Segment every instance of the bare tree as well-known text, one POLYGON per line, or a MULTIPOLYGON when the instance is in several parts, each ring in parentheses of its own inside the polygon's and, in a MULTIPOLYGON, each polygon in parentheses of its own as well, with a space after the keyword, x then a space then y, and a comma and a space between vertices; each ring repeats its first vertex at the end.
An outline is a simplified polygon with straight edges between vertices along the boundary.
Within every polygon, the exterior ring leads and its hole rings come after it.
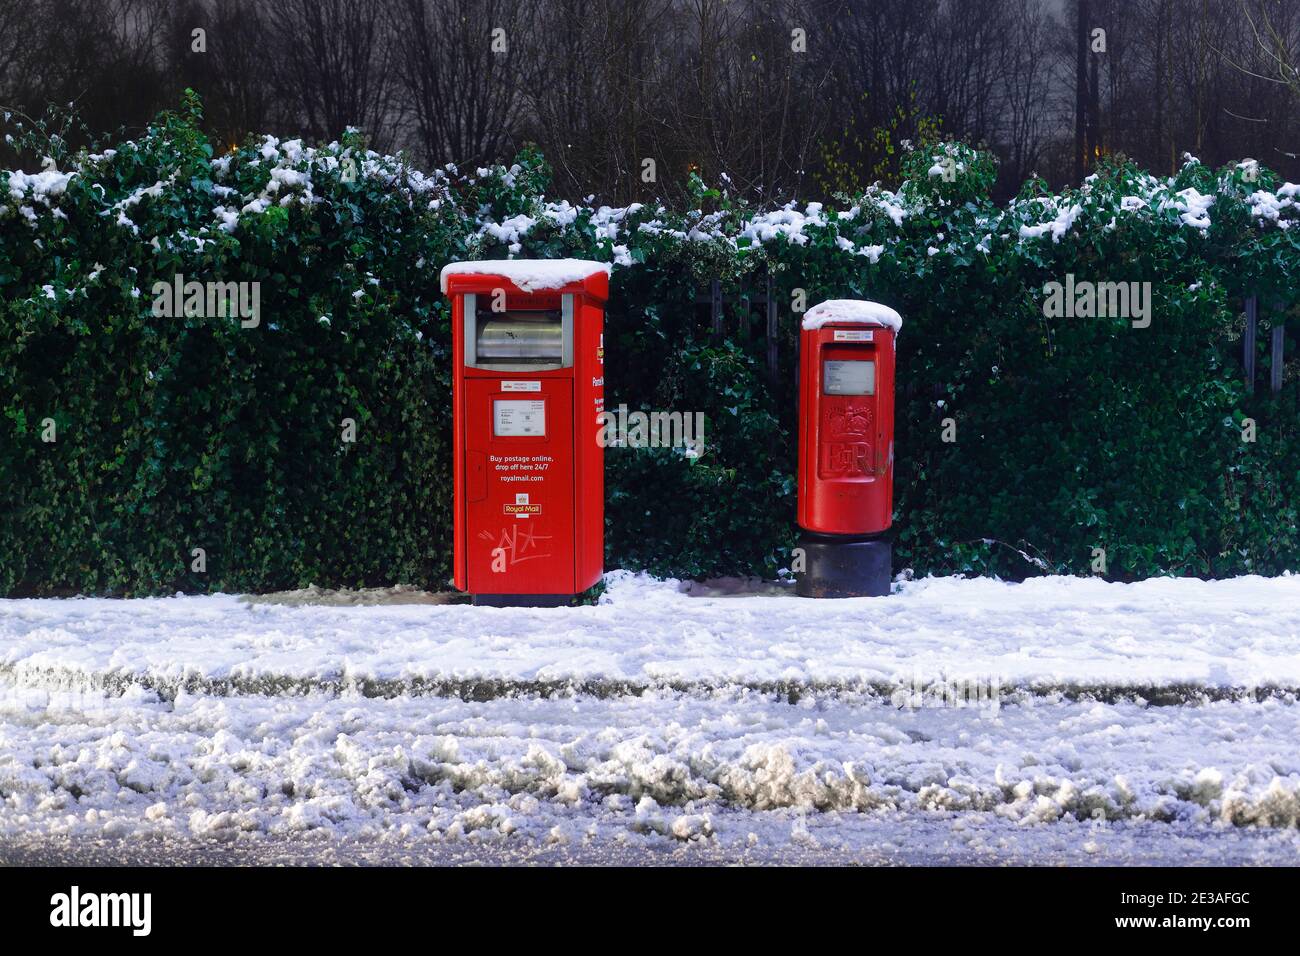
POLYGON ((167 0, 32 0, 26 21, 21 16, 17 22, 25 26, 15 65, 19 67, 10 94, 15 102, 29 113, 42 113, 47 106, 75 104, 82 120, 92 129, 107 130, 120 126, 142 126, 164 103, 162 43, 167 11, 167 0))
POLYGON ((945 131, 957 136, 966 136, 978 142, 989 140, 1004 107, 1002 81, 1008 71, 1010 55, 1011 7, 1007 0, 966 0, 957 4, 950 1, 941 4, 927 30, 928 91, 927 108, 943 118, 945 131))
POLYGON ((1039 168, 1050 123, 1050 96, 1054 67, 1048 34, 1063 28, 1036 0, 1014 0, 1008 39, 1010 47, 1002 82, 1004 105, 998 138, 1007 160, 1001 176, 1011 189, 1039 168))
POLYGON ((675 0, 552 0, 542 5, 538 32, 544 39, 545 53, 538 59, 536 81, 529 86, 525 125, 526 134, 538 142, 556 169, 562 192, 576 198, 593 191, 607 201, 629 201, 656 193, 658 184, 644 181, 646 159, 654 161, 654 180, 670 169, 685 173, 684 142, 670 142, 665 135, 673 98, 682 95, 684 56, 675 0))
POLYGON ((688 149, 688 166, 709 182, 717 182, 723 173, 744 192, 774 200, 797 194, 815 154, 819 137, 827 125, 826 94, 833 71, 836 22, 817 8, 829 6, 789 0, 775 3, 690 0, 683 6, 685 29, 678 46, 685 54, 676 94, 663 97, 661 108, 666 128, 660 147, 674 141, 688 149))
POLYGON ((1291 23, 1280 3, 1261 2, 1253 4, 1247 0, 1240 0, 1241 11, 1250 28, 1257 52, 1269 70, 1268 74, 1258 73, 1248 67, 1240 68, 1252 75, 1285 85, 1294 93, 1300 94, 1300 54, 1292 49, 1298 43, 1291 23))
POLYGON ((480 163, 503 158, 516 145, 516 132, 523 101, 535 79, 535 61, 543 38, 537 35, 536 4, 531 0, 401 0, 393 10, 395 42, 394 70, 401 88, 402 104, 422 154, 431 163, 459 162, 480 163))
POLYGON ((349 126, 362 126, 379 149, 410 148, 429 164, 508 162, 526 140, 537 142, 556 171, 555 194, 575 200, 594 193, 607 202, 684 198, 688 172, 763 202, 852 190, 898 173, 899 140, 934 135, 963 137, 994 150, 1003 163, 997 189, 1003 197, 1035 170, 1058 186, 1090 171, 1098 156, 1121 153, 1170 173, 1187 150, 1213 165, 1249 155, 1268 159, 1290 178, 1300 177, 1300 92, 1296 91, 1300 6, 1295 0, 0 0, 0 103, 33 115, 72 102, 92 131, 142 126, 190 86, 202 94, 209 133, 226 146, 254 131, 332 139, 349 126), (1096 28, 1106 30, 1106 51, 1092 50, 1096 28), (207 35, 200 51, 191 39, 197 27, 207 35))
POLYGON ((745 192, 776 199, 799 194, 818 156, 819 142, 831 124, 827 93, 833 87, 835 24, 842 10, 839 4, 790 1, 776 4, 747 0, 747 26, 734 53, 734 96, 720 104, 723 115, 732 119, 733 153, 750 158, 742 163, 720 157, 719 164, 745 192), (808 23, 810 49, 800 54, 793 50, 792 27, 808 23))
POLYGON ((15 103, 18 91, 28 85, 32 64, 29 49, 34 29, 32 4, 27 0, 0 0, 0 102, 15 103))
POLYGON ((388 8, 371 0, 276 0, 265 7, 273 43, 272 55, 276 81, 285 100, 280 121, 287 126, 296 126, 308 135, 322 140, 336 136, 352 125, 364 128, 379 149, 389 146, 393 120, 388 8))
POLYGON ((237 145, 250 133, 268 130, 279 117, 275 115, 276 90, 271 62, 273 49, 267 35, 268 27, 265 12, 256 0, 192 0, 175 8, 169 49, 173 59, 173 71, 183 85, 201 91, 208 123, 218 141, 225 146, 237 145), (205 30, 202 47, 196 50, 192 35, 195 29, 205 30))

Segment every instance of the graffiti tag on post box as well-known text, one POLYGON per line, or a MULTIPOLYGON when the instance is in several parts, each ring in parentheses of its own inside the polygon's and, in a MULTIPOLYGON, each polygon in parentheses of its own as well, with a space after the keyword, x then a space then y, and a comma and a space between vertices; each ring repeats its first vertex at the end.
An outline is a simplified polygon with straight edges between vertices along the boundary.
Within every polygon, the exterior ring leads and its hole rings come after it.
MULTIPOLYGON (((508 568, 529 560, 551 557, 550 553, 538 550, 538 542, 549 541, 552 536, 535 534, 530 525, 503 527, 491 554, 492 559, 491 568, 492 573, 504 573, 508 568)), ((480 539, 490 542, 494 539, 490 532, 484 530, 479 532, 480 539)))

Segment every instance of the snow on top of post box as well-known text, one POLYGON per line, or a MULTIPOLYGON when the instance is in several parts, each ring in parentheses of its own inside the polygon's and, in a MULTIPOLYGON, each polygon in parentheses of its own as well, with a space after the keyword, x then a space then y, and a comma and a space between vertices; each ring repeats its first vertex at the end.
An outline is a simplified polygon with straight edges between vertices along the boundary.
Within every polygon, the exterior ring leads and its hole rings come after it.
POLYGON ((587 260, 565 258, 561 259, 535 260, 526 259, 466 261, 449 263, 441 269, 440 282, 442 292, 446 294, 448 276, 454 274, 483 275, 500 276, 512 282, 524 292, 534 292, 560 288, 571 283, 583 281, 591 276, 602 272, 608 276, 611 270, 610 264, 587 260))
POLYGON ((901 329, 902 319, 898 312, 883 304, 865 300, 827 300, 813 307, 806 312, 802 322, 802 329, 817 329, 829 323, 837 322, 874 325, 891 328, 896 334, 901 329))

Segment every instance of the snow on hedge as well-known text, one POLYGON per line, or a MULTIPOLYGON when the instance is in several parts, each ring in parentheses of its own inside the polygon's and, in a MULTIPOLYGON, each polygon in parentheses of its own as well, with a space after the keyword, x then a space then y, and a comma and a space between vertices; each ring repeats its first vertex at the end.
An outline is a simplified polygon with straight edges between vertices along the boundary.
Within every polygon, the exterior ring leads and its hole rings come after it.
MULTIPOLYGON (((383 245, 404 229, 402 252, 421 270, 486 259, 594 261, 611 270, 634 269, 642 262, 684 261, 694 272, 735 277, 765 259, 782 271, 797 262, 869 280, 874 268, 901 273, 909 284, 947 281, 955 270, 984 266, 1015 276, 1042 270, 1053 247, 1069 241, 1076 257, 1119 230, 1124 239, 1112 253, 1124 262, 1160 243, 1199 242, 1214 234, 1198 284, 1216 285, 1215 268, 1235 269, 1240 261, 1284 284, 1300 270, 1289 233, 1300 218, 1300 188, 1250 159, 1213 172, 1188 155, 1175 176, 1156 176, 1125 163, 1091 175, 1078 187, 1052 195, 1038 179, 1026 183, 1020 195, 999 206, 987 198, 997 173, 991 156, 961 144, 941 144, 904 153, 902 181, 895 191, 874 184, 844 206, 794 201, 763 210, 711 190, 716 209, 674 210, 658 202, 617 207, 545 199, 549 172, 542 157, 525 149, 518 162, 463 171, 452 165, 424 174, 403 158, 367 150, 355 129, 325 146, 265 135, 223 155, 194 157, 194 142, 203 135, 174 116, 141 137, 98 152, 46 157, 41 172, 0 171, 0 231, 12 250, 25 237, 41 251, 13 272, 17 300, 53 311, 94 284, 120 281, 131 298, 146 301, 135 279, 155 256, 164 272, 186 255, 189 271, 242 261, 240 243, 289 229, 327 231, 359 250, 383 245), (81 252, 83 244, 103 239, 147 261, 114 273, 81 252)), ((385 258, 379 268, 336 273, 340 297, 354 304, 369 301, 403 260, 385 258)), ((426 313, 435 297, 411 301, 409 290, 391 305, 426 313)), ((554 281, 530 270, 521 280, 529 285, 554 281)))
POLYGON ((190 178, 171 174, 116 195, 113 172, 141 147, 134 140, 97 154, 79 154, 65 170, 48 158, 42 172, 0 171, 0 220, 17 216, 38 232, 49 219, 62 218, 77 181, 103 216, 141 241, 167 247, 219 240, 268 215, 273 208, 341 208, 349 184, 382 188, 395 201, 437 215, 450 215, 453 226, 469 238, 470 252, 500 246, 507 256, 540 258, 524 248, 542 234, 589 247, 602 262, 629 269, 645 257, 634 252, 648 242, 714 245, 738 254, 773 243, 821 247, 877 265, 883 257, 986 256, 1019 243, 1060 242, 1084 228, 1111 231, 1127 223, 1159 223, 1205 235, 1229 209, 1242 208, 1259 229, 1289 230, 1300 218, 1300 185, 1286 182, 1262 188, 1277 178, 1251 159, 1213 174, 1190 156, 1177 176, 1159 177, 1131 168, 1105 180, 1094 173, 1077 190, 1021 197, 995 208, 970 185, 987 156, 955 143, 918 151, 905 170, 914 174, 895 191, 872 186, 845 209, 795 201, 765 211, 729 201, 722 210, 675 212, 659 204, 616 207, 550 201, 531 190, 530 170, 520 165, 483 167, 464 175, 452 165, 425 175, 403 159, 360 148, 355 137, 319 147, 266 135, 258 142, 209 161, 212 186, 206 226, 172 235, 140 235, 135 211, 147 203, 191 196, 190 178), (934 174, 936 160, 955 156, 956 182, 934 174))

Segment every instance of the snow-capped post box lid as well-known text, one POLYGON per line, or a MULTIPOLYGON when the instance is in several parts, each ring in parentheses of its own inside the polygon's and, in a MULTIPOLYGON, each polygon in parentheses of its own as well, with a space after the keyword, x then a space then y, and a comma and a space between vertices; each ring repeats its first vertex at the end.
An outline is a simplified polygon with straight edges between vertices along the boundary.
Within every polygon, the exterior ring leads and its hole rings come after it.
POLYGON ((822 301, 806 312, 802 321, 802 329, 817 329, 829 323, 842 323, 872 325, 891 328, 896 334, 901 330, 902 319, 898 312, 883 304, 865 300, 850 300, 843 299, 822 301))
POLYGON ((540 260, 522 259, 461 261, 449 263, 441 269, 440 284, 442 292, 446 295, 448 276, 453 275, 480 275, 497 276, 507 279, 524 292, 534 292, 558 289, 570 284, 582 282, 594 275, 602 273, 608 277, 611 270, 610 264, 587 260, 565 258, 540 260))

